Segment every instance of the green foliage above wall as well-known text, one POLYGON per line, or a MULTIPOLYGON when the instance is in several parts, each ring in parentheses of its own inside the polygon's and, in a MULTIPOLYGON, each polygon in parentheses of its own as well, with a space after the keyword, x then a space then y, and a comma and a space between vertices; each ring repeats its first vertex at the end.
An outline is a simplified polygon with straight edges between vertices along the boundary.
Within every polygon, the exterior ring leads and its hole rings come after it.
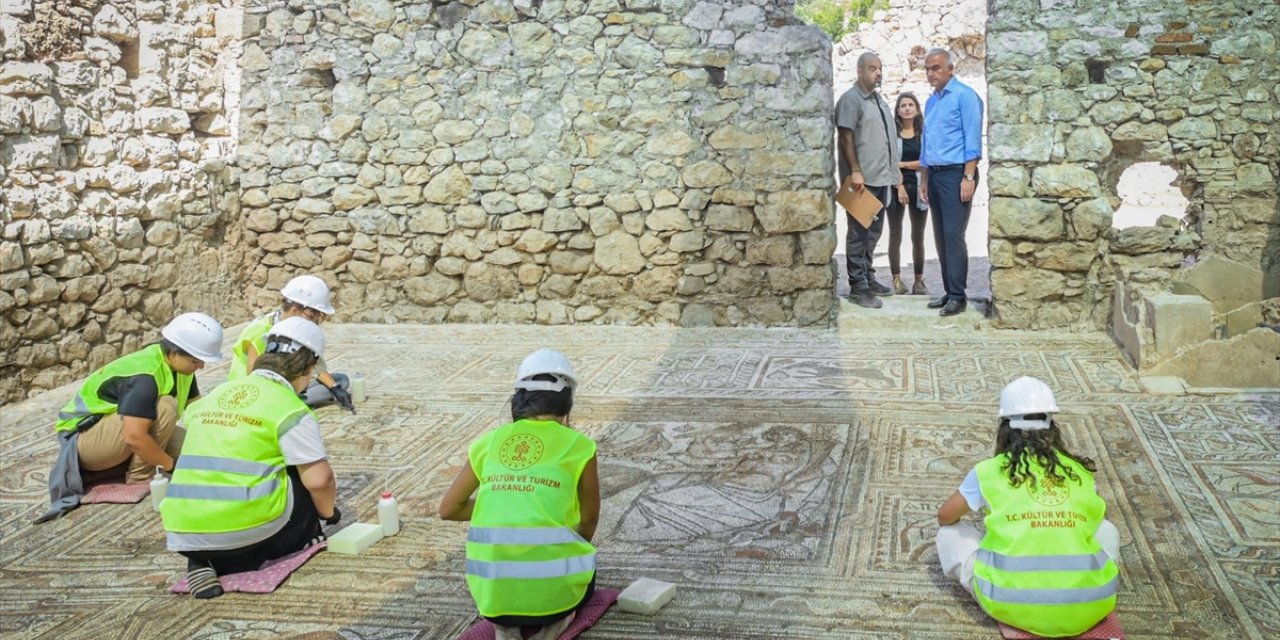
POLYGON ((869 21, 875 11, 888 8, 888 0, 797 0, 795 7, 795 14, 804 21, 819 27, 831 37, 833 42, 838 41, 846 34, 855 30, 859 24, 869 21))

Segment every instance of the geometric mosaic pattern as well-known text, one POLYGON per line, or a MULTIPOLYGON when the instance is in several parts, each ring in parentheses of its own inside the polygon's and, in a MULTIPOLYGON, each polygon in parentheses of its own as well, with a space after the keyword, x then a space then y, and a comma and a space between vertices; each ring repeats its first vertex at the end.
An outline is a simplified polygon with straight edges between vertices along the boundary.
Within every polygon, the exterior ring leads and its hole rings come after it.
MULTIPOLYGON (((378 492, 390 486, 401 503, 403 530, 357 557, 320 553, 271 595, 230 594, 207 603, 166 593, 185 563, 165 550, 159 519, 148 505, 88 505, 44 526, 29 523, 47 507, 47 474, 56 452, 51 419, 75 388, 70 386, 0 410, 0 638, 453 639, 475 619, 463 579, 465 524, 436 520, 433 508, 464 459, 467 443, 502 421, 514 367, 533 347, 554 346, 571 356, 582 382, 572 424, 598 441, 603 505, 598 535, 600 585, 619 589, 642 575, 677 583, 678 598, 652 618, 612 611, 584 639, 672 638, 994 638, 998 631, 963 592, 942 578, 933 547, 934 513, 969 468, 993 449, 995 399, 1005 382, 1021 374, 1042 377, 1056 390, 1071 449, 1099 463, 1099 487, 1123 541, 1118 615, 1131 638, 1280 638, 1280 395, 1147 396, 1107 336, 962 330, 850 333, 777 329, 747 330, 598 327, 328 325, 331 369, 365 374, 369 398, 355 416, 331 407, 319 411, 346 518, 374 521, 378 492)), ((224 365, 201 372, 201 385, 209 389, 226 374, 224 365)))

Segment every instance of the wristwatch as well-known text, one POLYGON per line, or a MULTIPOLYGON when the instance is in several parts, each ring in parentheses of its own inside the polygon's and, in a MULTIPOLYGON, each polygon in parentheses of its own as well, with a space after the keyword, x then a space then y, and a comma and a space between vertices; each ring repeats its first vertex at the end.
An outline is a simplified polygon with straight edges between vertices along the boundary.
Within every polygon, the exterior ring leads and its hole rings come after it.
POLYGON ((967 174, 963 174, 963 179, 966 181, 973 182, 975 178, 973 174, 965 173, 967 174))

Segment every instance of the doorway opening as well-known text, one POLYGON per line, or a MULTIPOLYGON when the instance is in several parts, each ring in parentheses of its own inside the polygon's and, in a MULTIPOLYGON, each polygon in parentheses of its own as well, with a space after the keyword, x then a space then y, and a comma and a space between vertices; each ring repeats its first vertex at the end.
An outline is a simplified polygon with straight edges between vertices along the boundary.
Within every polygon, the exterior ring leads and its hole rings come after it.
MULTIPOLYGON (((973 88, 987 105, 986 58, 985 41, 987 8, 985 0, 945 0, 946 9, 936 0, 889 0, 832 44, 833 103, 856 85, 858 56, 872 50, 882 61, 883 78, 879 93, 892 108, 901 94, 912 93, 923 106, 932 90, 926 79, 924 65, 925 52, 932 47, 942 47, 952 54, 957 79, 973 88), (946 11, 948 21, 937 20, 940 11, 946 11)), ((923 229, 924 279, 929 295, 911 295, 914 276, 912 237, 910 215, 904 215, 898 245, 898 269, 908 294, 884 299, 885 308, 877 312, 895 316, 900 309, 914 314, 916 305, 922 309, 930 297, 944 294, 930 213, 923 229)), ((969 263, 966 295, 974 302, 987 302, 991 299, 990 266, 988 258, 988 191, 985 179, 980 178, 974 199, 966 234, 969 263)), ((837 294, 843 297, 848 295, 845 242, 849 218, 837 205, 837 294)), ((881 283, 892 287, 890 249, 892 240, 888 220, 874 251, 875 278, 881 283)), ((987 176, 987 158, 979 162, 979 176, 987 176)), ((987 151, 986 124, 984 119, 982 148, 987 151)), ((927 314, 936 320, 936 310, 927 314)), ((842 311, 851 306, 844 302, 842 311)))

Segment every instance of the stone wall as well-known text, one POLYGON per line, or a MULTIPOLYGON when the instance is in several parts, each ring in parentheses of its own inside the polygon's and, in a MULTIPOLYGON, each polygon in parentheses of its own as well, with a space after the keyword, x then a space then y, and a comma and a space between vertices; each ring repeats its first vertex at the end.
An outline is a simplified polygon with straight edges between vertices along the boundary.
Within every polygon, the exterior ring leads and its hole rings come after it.
POLYGON ((218 2, 161 0, 132 2, 8 0, 0 4, 0 314, 0 402, 21 399, 29 393, 63 384, 158 336, 157 328, 181 310, 201 309, 227 321, 240 321, 248 311, 234 282, 239 257, 235 245, 236 186, 227 165, 234 157, 236 95, 235 42, 225 29, 229 15, 218 2))
POLYGON ((1132 316, 1120 322, 1151 333, 1139 300, 1169 289, 1177 271, 1214 255, 1258 273, 1255 301, 1280 294, 1273 285, 1280 276, 1280 238, 1276 190, 1280 142, 1280 66, 1275 65, 1280 4, 1258 0, 1211 2, 1152 0, 1100 3, 1077 0, 992 0, 988 44, 992 286, 1000 321, 1010 327, 1106 327, 1113 299, 1132 316), (1166 163, 1179 172, 1181 190, 1190 202, 1187 211, 1173 211, 1154 226, 1112 230, 1116 180, 1126 167, 1145 160, 1166 163))
POLYGON ((319 0, 310 3, 250 2, 245 23, 243 123, 240 155, 250 283, 261 305, 273 302, 276 289, 299 270, 317 273, 334 285, 342 319, 358 321, 678 324, 829 326, 835 308, 830 47, 825 35, 795 20, 789 3, 764 0, 697 2, 690 0, 494 0, 445 3, 319 0))

